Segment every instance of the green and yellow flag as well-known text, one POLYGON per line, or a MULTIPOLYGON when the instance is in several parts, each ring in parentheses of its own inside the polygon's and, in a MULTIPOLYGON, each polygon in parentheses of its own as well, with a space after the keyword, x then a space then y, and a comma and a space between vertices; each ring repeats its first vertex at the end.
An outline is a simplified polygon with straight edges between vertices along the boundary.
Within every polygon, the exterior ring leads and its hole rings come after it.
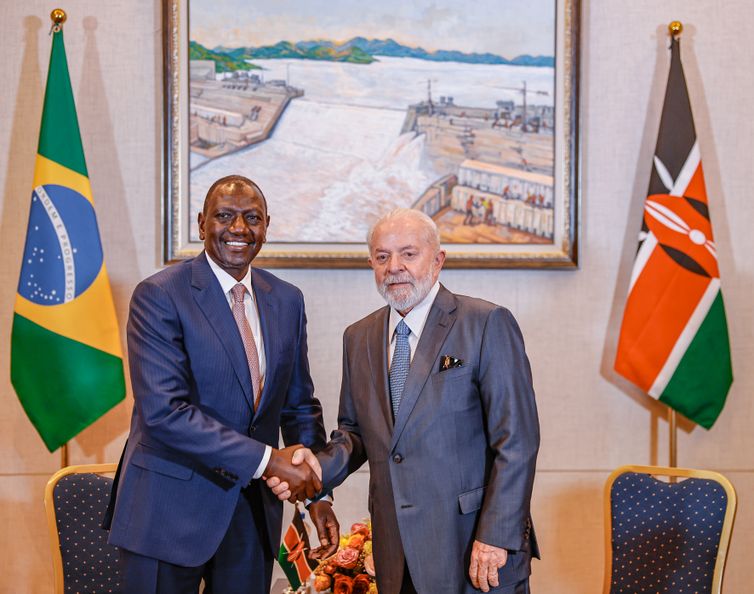
POLYGON ((50 451, 61 446, 123 399, 125 394, 123 363, 117 321, 100 239, 69 76, 62 30, 57 26, 53 38, 35 170, 26 240, 14 312, 11 355, 11 380, 23 407, 50 451))

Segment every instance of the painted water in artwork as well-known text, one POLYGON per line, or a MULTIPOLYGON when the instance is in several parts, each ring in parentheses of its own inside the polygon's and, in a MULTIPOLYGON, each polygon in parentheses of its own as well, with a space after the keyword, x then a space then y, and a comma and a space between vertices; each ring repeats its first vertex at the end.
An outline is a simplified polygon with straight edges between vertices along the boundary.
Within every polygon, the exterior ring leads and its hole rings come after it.
POLYGON ((394 207, 419 208, 435 219, 446 243, 549 244, 554 240, 554 0, 515 0, 504 3, 482 1, 471 6, 445 1, 407 5, 396 0, 367 4, 340 1, 255 3, 241 0, 190 0, 190 218, 195 221, 210 183, 225 174, 240 173, 257 181, 268 199, 272 222, 267 239, 274 242, 363 243, 369 224, 394 207))

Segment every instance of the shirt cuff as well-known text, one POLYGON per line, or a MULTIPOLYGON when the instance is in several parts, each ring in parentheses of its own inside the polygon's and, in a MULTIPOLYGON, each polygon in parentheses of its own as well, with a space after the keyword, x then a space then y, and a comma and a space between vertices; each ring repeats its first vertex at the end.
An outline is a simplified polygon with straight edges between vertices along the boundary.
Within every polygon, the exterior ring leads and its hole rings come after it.
POLYGON ((262 475, 268 464, 271 456, 272 446, 266 445, 264 454, 258 467, 252 477, 252 480, 259 479, 262 475))
POLYGON ((317 502, 323 501, 328 503, 333 504, 333 498, 331 493, 327 493, 319 497, 315 497, 314 499, 306 499, 304 503, 305 508, 308 508, 310 504, 317 502))

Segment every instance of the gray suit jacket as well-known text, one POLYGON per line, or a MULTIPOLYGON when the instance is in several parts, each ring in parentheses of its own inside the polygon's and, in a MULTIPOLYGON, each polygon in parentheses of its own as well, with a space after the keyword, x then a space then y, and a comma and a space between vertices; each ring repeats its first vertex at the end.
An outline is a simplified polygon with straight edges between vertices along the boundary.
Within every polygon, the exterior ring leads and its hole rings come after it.
POLYGON ((398 415, 393 422, 389 396, 387 357, 389 307, 382 308, 345 330, 339 425, 326 449, 319 454, 326 489, 334 488, 368 459, 370 471, 369 510, 373 520, 374 552, 380 594, 398 594, 405 562, 408 566, 415 586, 420 593, 454 594, 475 592, 467 576, 471 547, 474 539, 509 550, 508 564, 500 571, 500 587, 516 583, 529 575, 531 555, 539 556, 529 511, 539 439, 539 427, 529 364, 518 325, 508 310, 479 299, 452 294, 442 286, 432 307, 412 361, 398 415), (445 354, 461 360, 462 365, 441 370, 441 360, 445 354))

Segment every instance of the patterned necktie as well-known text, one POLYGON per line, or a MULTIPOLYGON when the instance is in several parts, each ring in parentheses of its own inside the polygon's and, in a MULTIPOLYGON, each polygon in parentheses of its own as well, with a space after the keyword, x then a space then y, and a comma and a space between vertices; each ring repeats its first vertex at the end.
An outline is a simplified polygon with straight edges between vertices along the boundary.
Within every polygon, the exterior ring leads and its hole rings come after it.
POLYGON ((410 349, 408 337, 411 331, 402 319, 395 328, 395 347, 391 364, 389 378, 391 403, 394 417, 397 415, 410 365, 410 349))
POLYGON ((258 350, 245 311, 244 298, 246 291, 246 287, 240 283, 234 286, 231 290, 233 299, 232 312, 241 336, 248 363, 251 378, 254 413, 257 409, 261 395, 260 384, 260 371, 258 350))

